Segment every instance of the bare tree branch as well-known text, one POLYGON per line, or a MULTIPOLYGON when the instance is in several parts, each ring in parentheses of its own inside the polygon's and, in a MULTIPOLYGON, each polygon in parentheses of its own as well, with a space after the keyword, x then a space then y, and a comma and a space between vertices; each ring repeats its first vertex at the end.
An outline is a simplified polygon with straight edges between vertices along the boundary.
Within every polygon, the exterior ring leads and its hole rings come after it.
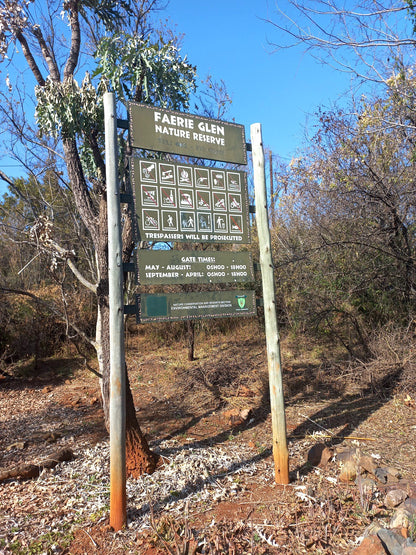
MULTIPOLYGON (((56 306, 49 302, 28 291, 20 289, 14 289, 0 286, 0 293, 7 294, 15 294, 29 297, 31 299, 39 305, 43 307, 58 317, 62 323, 68 323, 64 315, 56 306)), ((97 347, 95 340, 87 336, 77 325, 72 322, 69 322, 69 326, 81 337, 92 346, 95 348, 97 347)))
POLYGON ((46 83, 39 68, 33 56, 26 39, 22 32, 18 31, 16 34, 16 37, 20 44, 29 67, 31 70, 38 84, 42 86, 46 83))
POLYGON ((71 45, 64 72, 64 80, 71 79, 73 75, 78 62, 81 42, 81 35, 79 21, 78 4, 78 0, 72 0, 66 3, 69 14, 71 33, 71 45))
POLYGON ((323 63, 329 62, 339 69, 353 73, 362 79, 384 82, 392 74, 394 62, 400 60, 409 47, 412 52, 416 44, 413 29, 410 24, 406 35, 406 17, 408 13, 408 6, 404 3, 398 6, 396 0, 362 0, 357 8, 357 3, 352 4, 351 8, 345 8, 346 4, 338 0, 289 0, 283 9, 277 8, 278 17, 266 20, 271 26, 280 31, 278 41, 271 39, 270 44, 278 49, 303 46, 311 55, 323 63))

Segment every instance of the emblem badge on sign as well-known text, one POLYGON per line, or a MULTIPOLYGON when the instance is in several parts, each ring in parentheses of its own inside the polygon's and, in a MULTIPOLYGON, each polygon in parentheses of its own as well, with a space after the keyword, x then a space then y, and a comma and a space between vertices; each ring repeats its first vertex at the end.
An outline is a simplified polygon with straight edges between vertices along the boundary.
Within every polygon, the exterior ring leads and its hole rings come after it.
POLYGON ((245 307, 246 301, 246 297, 245 295, 243 296, 237 296, 237 299, 239 307, 242 309, 245 307))

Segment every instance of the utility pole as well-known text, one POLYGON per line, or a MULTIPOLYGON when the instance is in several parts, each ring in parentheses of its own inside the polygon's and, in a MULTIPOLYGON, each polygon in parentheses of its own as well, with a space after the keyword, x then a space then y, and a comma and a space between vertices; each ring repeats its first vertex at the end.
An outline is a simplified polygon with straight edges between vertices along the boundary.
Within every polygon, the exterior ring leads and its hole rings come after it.
POLYGON ((273 452, 275 468, 275 482, 281 484, 289 484, 289 464, 286 431, 286 423, 283 390, 283 385, 280 350, 280 341, 277 320, 273 265, 271 251, 271 244, 267 205, 267 195, 265 173, 264 151, 262 141, 261 124, 251 124, 252 156, 256 206, 256 218, 259 243, 264 305, 266 340, 268 363, 273 442, 273 452))
POLYGON ((269 165, 270 187, 270 196, 271 216, 272 228, 276 227, 275 226, 275 203, 273 173, 273 158, 272 151, 270 148, 269 153, 269 165))
POLYGON ((104 93, 104 100, 106 174, 108 227, 108 266, 109 288, 109 323, 110 345, 110 405, 109 409, 110 427, 110 524, 116 532, 126 525, 126 387, 124 337, 124 310, 123 287, 122 247, 121 228, 120 199, 118 178, 117 147, 117 122, 115 97, 113 93, 104 93))

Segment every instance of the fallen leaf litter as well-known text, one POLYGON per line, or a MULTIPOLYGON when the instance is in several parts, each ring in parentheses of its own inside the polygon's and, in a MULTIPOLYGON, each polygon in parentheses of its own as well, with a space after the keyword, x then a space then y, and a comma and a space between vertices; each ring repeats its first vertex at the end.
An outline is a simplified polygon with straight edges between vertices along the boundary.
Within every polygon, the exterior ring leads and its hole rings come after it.
MULTIPOLYGON (((173 515, 183 516, 184 511, 201 510, 201 505, 206 508, 216 502, 233 497, 240 487, 233 482, 233 476, 242 473, 252 476, 262 470, 269 474, 264 480, 273 480, 272 471, 256 454, 243 445, 227 445, 226 449, 219 446, 200 446, 184 447, 174 440, 168 440, 158 445, 165 464, 151 475, 145 475, 138 479, 127 479, 128 529, 139 531, 151 527, 151 514, 161 509, 173 515)), ((17 540, 23 545, 27 544, 35 537, 50 531, 54 532, 63 531, 80 521, 86 515, 104 520, 107 516, 109 504, 109 443, 104 441, 91 448, 85 448, 73 462, 61 464, 49 471, 43 471, 37 479, 27 482, 12 481, 4 483, 1 487, 9 490, 9 495, 3 495, 0 510, 0 538, 9 544, 17 540), (25 499, 23 507, 19 499, 25 499), (7 498, 8 506, 3 506, 7 498)))

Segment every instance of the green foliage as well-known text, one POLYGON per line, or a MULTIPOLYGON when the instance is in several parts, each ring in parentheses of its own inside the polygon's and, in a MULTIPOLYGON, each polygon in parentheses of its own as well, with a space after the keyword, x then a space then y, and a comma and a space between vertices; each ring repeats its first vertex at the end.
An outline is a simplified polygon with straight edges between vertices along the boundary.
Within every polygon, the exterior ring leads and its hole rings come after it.
POLYGON ((74 539, 74 534, 72 530, 70 530, 68 525, 64 525, 62 530, 47 532, 39 537, 38 539, 33 541, 28 545, 22 545, 22 542, 18 538, 8 546, 11 553, 15 553, 21 555, 34 555, 46 553, 52 553, 57 550, 61 551, 66 549, 70 546, 74 539))
POLYGON ((75 79, 68 81, 58 82, 48 77, 44 86, 36 86, 35 91, 37 102, 35 117, 41 133, 57 138, 72 138, 95 129, 103 130, 103 106, 102 95, 105 90, 101 82, 96 89, 92 84, 87 71, 80 87, 75 79))
POLYGON ((62 322, 58 322, 56 318, 27 299, 18 296, 2 295, 2 299, 0 311, 0 320, 2 331, 0 338, 0 352, 11 361, 26 360, 31 357, 40 358, 53 355, 62 347, 62 339, 65 335, 65 327, 62 322))
POLYGON ((187 108, 189 104, 189 96, 195 89, 195 68, 180 56, 178 48, 171 42, 164 44, 152 44, 138 36, 125 33, 120 33, 101 39, 95 55, 97 66, 93 76, 101 78, 95 88, 87 71, 80 87, 75 79, 58 83, 49 77, 44 86, 37 86, 35 90, 37 105, 35 114, 37 123, 41 132, 52 137, 72 138, 84 135, 93 130, 103 132, 103 94, 108 89, 115 92, 119 100, 124 101, 135 99, 173 109, 187 108))
POLYGON ((131 8, 131 3, 123 0, 83 0, 80 3, 80 11, 86 20, 89 16, 89 10, 91 10, 98 20, 103 23, 107 31, 113 31, 124 23, 126 16, 133 16, 133 11, 131 8))
POLYGON ((180 52, 174 41, 163 42, 163 40, 153 43, 148 39, 143 39, 139 36, 120 32, 102 39, 99 44, 95 56, 98 66, 93 76, 101 76, 108 85, 110 90, 115 92, 120 101, 135 100, 174 109, 187 109, 189 105, 189 96, 195 89, 196 69, 180 56, 180 52))
POLYGON ((74 78, 61 82, 48 77, 44 85, 35 87, 37 104, 35 116, 41 134, 55 138, 79 138, 79 147, 85 173, 90 179, 97 175, 96 159, 88 139, 92 134, 96 137, 100 150, 104 151, 104 136, 103 95, 107 90, 115 92, 118 101, 138 100, 142 102, 174 109, 188 109, 190 95, 195 89, 196 69, 181 57, 174 40, 165 43, 162 39, 154 43, 147 39, 120 31, 100 39, 95 55, 96 66, 92 80, 88 71, 80 86, 74 78))
POLYGON ((416 33, 416 4, 415 0, 403 0, 404 4, 408 6, 408 13, 410 16, 412 21, 413 27, 413 33, 416 33))

